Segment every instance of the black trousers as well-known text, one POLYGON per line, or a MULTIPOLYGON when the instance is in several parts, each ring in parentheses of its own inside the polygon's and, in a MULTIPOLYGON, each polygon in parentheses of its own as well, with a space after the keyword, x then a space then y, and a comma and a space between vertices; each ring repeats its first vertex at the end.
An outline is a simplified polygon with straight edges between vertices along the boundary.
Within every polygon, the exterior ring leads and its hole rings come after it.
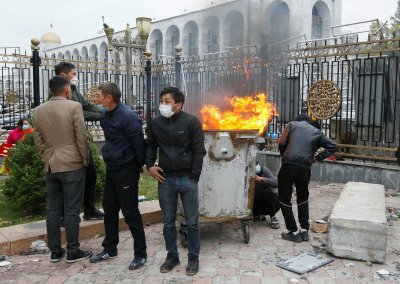
POLYGON ((90 153, 90 158, 88 166, 86 168, 85 188, 84 195, 84 200, 83 205, 85 214, 86 213, 90 213, 90 212, 95 210, 96 190, 97 172, 93 158, 93 156, 91 152, 90 153))
POLYGON ((141 215, 138 206, 138 183, 140 174, 138 168, 134 165, 128 165, 123 168, 116 170, 106 170, 106 174, 105 187, 103 197, 103 208, 105 215, 104 219, 105 233, 105 237, 102 244, 105 252, 116 252, 119 241, 119 211, 122 211, 125 221, 128 225, 134 240, 134 256, 147 257, 145 235, 141 215))
POLYGON ((309 169, 294 165, 287 165, 283 164, 278 175, 278 189, 279 201, 281 209, 288 231, 294 232, 298 230, 292 209, 291 196, 292 198, 293 184, 294 184, 296 188, 297 201, 298 213, 298 217, 301 228, 309 230, 309 206, 308 199, 309 195, 308 186, 311 174, 311 170, 309 169))

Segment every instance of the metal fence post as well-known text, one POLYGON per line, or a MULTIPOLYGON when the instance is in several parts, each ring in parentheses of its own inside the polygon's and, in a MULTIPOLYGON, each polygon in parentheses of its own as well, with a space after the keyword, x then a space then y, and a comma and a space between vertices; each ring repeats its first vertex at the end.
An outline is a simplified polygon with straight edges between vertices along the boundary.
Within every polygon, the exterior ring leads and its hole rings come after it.
POLYGON ((146 77, 146 132, 148 131, 152 116, 152 104, 151 91, 152 87, 151 60, 152 53, 148 51, 145 55, 146 55, 146 65, 145 69, 146 77))
POLYGON ((180 90, 181 86, 181 74, 182 70, 181 61, 181 55, 182 47, 181 45, 177 45, 175 48, 176 53, 175 62, 175 87, 179 88, 180 90))
POLYGON ((40 105, 40 84, 39 80, 40 74, 39 69, 41 62, 41 61, 39 53, 40 46, 39 48, 40 42, 38 39, 34 38, 31 41, 32 46, 31 44, 32 53, 31 62, 33 73, 33 90, 34 108, 40 105))

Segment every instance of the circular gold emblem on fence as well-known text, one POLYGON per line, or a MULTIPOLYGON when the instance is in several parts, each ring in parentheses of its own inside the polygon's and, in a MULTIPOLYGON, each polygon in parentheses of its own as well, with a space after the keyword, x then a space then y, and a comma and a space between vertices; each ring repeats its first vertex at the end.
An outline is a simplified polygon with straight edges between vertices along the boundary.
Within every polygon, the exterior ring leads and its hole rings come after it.
POLYGON ((98 86, 96 85, 88 89, 87 93, 86 94, 86 98, 91 104, 95 105, 99 104, 97 102, 97 90, 98 86))
POLYGON ((321 80, 314 83, 308 92, 307 105, 310 113, 318 119, 328 119, 333 117, 340 110, 342 103, 342 97, 340 89, 334 82, 327 80, 321 80))
POLYGON ((13 91, 7 91, 4 96, 4 98, 7 103, 14 104, 18 102, 19 100, 19 94, 17 92, 13 91))

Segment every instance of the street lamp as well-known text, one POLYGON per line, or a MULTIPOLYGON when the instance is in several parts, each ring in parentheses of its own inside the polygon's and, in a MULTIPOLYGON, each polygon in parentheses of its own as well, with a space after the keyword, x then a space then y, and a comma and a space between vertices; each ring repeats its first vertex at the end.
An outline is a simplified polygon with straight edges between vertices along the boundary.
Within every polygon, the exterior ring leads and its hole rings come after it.
POLYGON ((143 17, 137 17, 136 20, 136 26, 141 40, 132 38, 131 33, 131 29, 128 23, 125 32, 125 36, 121 38, 117 39, 113 39, 114 29, 105 24, 103 29, 106 34, 108 41, 108 50, 111 51, 115 48, 118 49, 124 49, 125 53, 126 63, 126 72, 127 80, 126 78, 127 92, 127 100, 126 102, 129 107, 133 107, 132 93, 133 95, 132 74, 132 54, 139 55, 142 61, 142 55, 146 49, 147 40, 149 36, 150 30, 151 18, 143 17))

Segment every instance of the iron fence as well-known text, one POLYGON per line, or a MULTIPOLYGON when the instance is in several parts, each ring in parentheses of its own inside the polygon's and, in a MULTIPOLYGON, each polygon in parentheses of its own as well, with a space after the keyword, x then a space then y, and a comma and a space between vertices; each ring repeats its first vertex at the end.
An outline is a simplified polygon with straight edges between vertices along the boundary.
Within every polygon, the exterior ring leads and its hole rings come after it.
MULTIPOLYGON (((132 95, 134 104, 132 108, 136 110, 144 120, 157 114, 160 91, 166 86, 173 85, 180 87, 186 94, 185 110, 199 116, 199 111, 205 104, 224 105, 225 99, 234 96, 244 96, 255 95, 261 92, 267 94, 267 99, 275 105, 279 115, 269 123, 268 132, 279 136, 287 122, 292 120, 301 112, 313 112, 313 107, 322 107, 309 102, 310 91, 318 82, 327 81, 338 86, 341 103, 333 116, 320 119, 321 131, 342 145, 341 154, 354 158, 373 159, 380 156, 390 161, 395 161, 396 150, 399 146, 400 124, 400 38, 373 40, 363 42, 351 42, 336 40, 321 42, 308 42, 299 44, 297 48, 286 50, 275 50, 266 46, 232 49, 225 53, 215 54, 194 58, 181 58, 179 54, 171 62, 146 62, 146 66, 136 65, 132 67, 132 95)), ((123 103, 130 89, 126 84, 126 66, 120 63, 57 59, 42 57, 36 74, 32 67, 31 56, 1 50, 0 59, 1 75, 0 73, 1 128, 12 128, 20 117, 28 116, 33 108, 35 95, 41 103, 48 99, 48 81, 54 74, 54 67, 60 60, 72 62, 77 68, 80 81, 78 90, 91 101, 95 103, 93 91, 98 84, 109 81, 115 82, 123 92, 123 103), (39 78, 39 94, 34 95, 34 78, 39 78)), ((325 103, 324 107, 334 108, 333 104, 325 103)))

